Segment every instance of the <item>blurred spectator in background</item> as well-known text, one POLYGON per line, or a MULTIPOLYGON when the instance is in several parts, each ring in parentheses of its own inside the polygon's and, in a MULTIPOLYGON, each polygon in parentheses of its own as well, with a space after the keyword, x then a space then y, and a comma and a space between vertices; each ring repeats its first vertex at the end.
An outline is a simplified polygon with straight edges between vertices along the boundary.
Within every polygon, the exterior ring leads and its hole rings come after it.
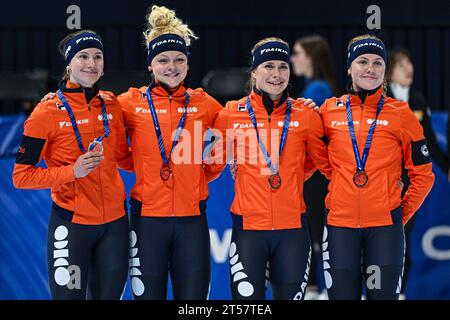
MULTIPOLYGON (((414 75, 414 66, 409 52, 405 48, 400 48, 390 52, 386 72, 388 83, 387 95, 401 101, 407 101, 423 128, 425 137, 428 143, 429 151, 433 161, 447 174, 448 172, 448 158, 445 154, 439 147, 431 125, 431 112, 423 94, 419 91, 411 87, 414 75)), ((404 299, 411 265, 410 246, 410 237, 415 221, 415 214, 405 226, 405 236, 406 246, 405 261, 403 283, 400 297, 404 299)), ((402 173, 402 178, 404 185, 402 197, 409 186, 409 179, 405 168, 402 173)))
MULTIPOLYGON (((319 107, 328 98, 337 95, 334 73, 332 62, 331 54, 327 40, 321 36, 317 35, 313 35, 300 38, 296 41, 293 49, 291 61, 295 75, 304 77, 305 83, 304 90, 298 95, 302 97, 311 98, 319 107)), ((324 202, 327 191, 328 182, 325 177, 317 171, 310 179, 305 182, 304 189, 304 196, 307 208, 309 225, 313 250, 309 280, 309 284, 305 299, 317 299, 326 297, 325 291, 321 297, 320 293, 325 290, 322 267, 321 246, 324 223, 324 218, 325 206, 324 202)))

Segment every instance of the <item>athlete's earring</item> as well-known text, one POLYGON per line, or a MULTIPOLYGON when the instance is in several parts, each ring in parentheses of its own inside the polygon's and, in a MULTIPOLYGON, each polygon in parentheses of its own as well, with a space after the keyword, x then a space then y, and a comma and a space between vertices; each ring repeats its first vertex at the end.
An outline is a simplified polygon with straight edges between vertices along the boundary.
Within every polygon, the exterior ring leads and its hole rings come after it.
POLYGON ((102 77, 104 75, 104 71, 103 70, 100 76, 102 77))

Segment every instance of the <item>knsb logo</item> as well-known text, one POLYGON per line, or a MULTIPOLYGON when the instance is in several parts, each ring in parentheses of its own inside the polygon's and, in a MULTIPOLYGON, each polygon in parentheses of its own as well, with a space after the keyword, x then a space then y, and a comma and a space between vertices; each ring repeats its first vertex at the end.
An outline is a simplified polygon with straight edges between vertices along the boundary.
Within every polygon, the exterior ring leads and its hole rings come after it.
POLYGON ((177 109, 178 113, 184 113, 186 111, 188 113, 197 113, 198 111, 197 107, 193 106, 195 107, 189 107, 188 106, 187 111, 185 107, 180 107, 177 109))
MULTIPOLYGON (((241 129, 254 128, 253 124, 251 123, 241 124, 243 123, 233 123, 233 129, 241 129)), ((260 128, 264 127, 264 123, 257 123, 257 127, 260 128)))
POLYGON ((54 235, 55 240, 54 245, 55 249, 53 252, 53 258, 57 260, 54 261, 54 266, 56 269, 54 273, 54 279, 56 283, 60 286, 67 286, 68 289, 81 289, 81 272, 79 266, 73 265, 69 265, 67 258, 69 258, 69 250, 67 249, 68 241, 67 239, 68 235, 68 230, 65 226, 61 225, 56 228, 54 235))
MULTIPOLYGON (((333 121, 335 120, 331 121, 331 127, 344 126, 348 126, 348 121, 333 121)), ((359 121, 353 121, 354 125, 359 125, 359 121)))
MULTIPOLYGON (((387 126, 389 125, 389 121, 387 120, 377 119, 376 124, 376 125, 381 126, 387 126)), ((367 122, 370 126, 374 121, 375 119, 367 119, 367 122)))
MULTIPOLYGON (((107 116, 108 120, 112 120, 113 119, 113 115, 111 114, 107 114, 107 116)), ((98 118, 99 121, 103 121, 103 116, 101 115, 99 115, 98 118)))
POLYGON ((137 242, 137 234, 133 229, 130 233, 130 248, 129 252, 130 258, 129 262, 131 287, 134 295, 136 296, 140 296, 144 293, 145 289, 144 283, 142 281, 138 276, 143 276, 139 268, 140 266, 140 260, 138 256, 138 247, 136 246, 137 242))
MULTIPOLYGON (((299 122, 297 121, 292 121, 289 123, 289 127, 299 127, 299 122)), ((279 127, 283 127, 284 126, 284 122, 283 121, 279 121, 278 124, 279 127)))
MULTIPOLYGON (((135 112, 136 114, 141 113, 150 113, 150 110, 147 108, 140 107, 136 107, 135 112)), ((167 110, 165 109, 155 109, 156 113, 159 114, 166 114, 167 112, 167 110)))
MULTIPOLYGON (((72 122, 62 121, 58 123, 60 128, 72 126, 72 122)), ((78 125, 82 125, 87 124, 89 123, 89 119, 79 119, 81 120, 77 120, 76 123, 78 125)))

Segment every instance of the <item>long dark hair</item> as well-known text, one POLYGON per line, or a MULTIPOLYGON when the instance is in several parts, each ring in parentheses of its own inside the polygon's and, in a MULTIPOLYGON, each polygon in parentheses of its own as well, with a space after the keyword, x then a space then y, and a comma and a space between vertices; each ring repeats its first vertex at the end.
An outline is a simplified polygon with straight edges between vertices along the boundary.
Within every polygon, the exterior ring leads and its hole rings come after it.
POLYGON ((298 39, 295 43, 300 45, 311 59, 313 71, 312 79, 319 80, 323 80, 327 81, 330 85, 332 89, 334 95, 338 95, 336 84, 334 70, 332 62, 332 58, 330 49, 328 43, 326 39, 319 35, 313 35, 311 36, 306 36, 298 39))

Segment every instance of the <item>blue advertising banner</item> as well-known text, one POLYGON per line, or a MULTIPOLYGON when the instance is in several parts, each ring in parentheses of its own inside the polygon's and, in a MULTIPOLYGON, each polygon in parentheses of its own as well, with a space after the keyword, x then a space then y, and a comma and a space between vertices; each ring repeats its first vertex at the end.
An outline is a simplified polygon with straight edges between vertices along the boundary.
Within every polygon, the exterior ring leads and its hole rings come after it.
MULTIPOLYGON (((11 178, 16 151, 21 137, 22 125, 25 117, 0 117, 0 209, 0 299, 51 299, 47 282, 46 249, 47 227, 51 203, 49 190, 19 190, 14 188, 11 178)), ((416 222, 412 236, 412 268, 407 293, 408 299, 450 299, 450 196, 450 186, 447 175, 435 166, 436 181, 430 194, 417 214, 416 222)), ((209 185, 210 194, 207 204, 207 215, 210 228, 212 267, 210 299, 230 299, 228 260, 228 250, 231 238, 231 221, 229 211, 234 193, 234 183, 227 168, 220 177, 209 185)), ((438 137, 438 141, 443 148, 447 147, 445 136, 447 114, 437 113, 432 115, 433 125, 438 137)), ((121 172, 128 194, 134 182, 134 174, 121 172)), ((122 298, 131 299, 129 284, 122 298)))

